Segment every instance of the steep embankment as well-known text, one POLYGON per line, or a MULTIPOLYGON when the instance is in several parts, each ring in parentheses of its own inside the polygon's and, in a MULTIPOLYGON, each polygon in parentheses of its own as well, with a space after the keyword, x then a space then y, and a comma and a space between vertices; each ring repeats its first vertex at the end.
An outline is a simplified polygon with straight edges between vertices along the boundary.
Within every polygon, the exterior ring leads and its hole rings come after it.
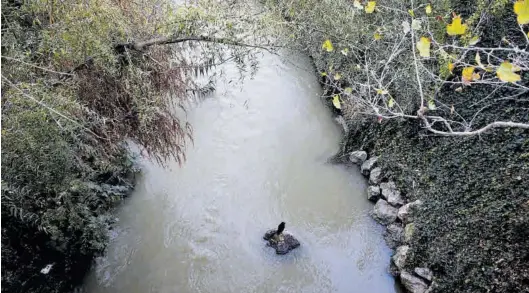
POLYGON ((529 130, 518 128, 501 128, 471 136, 450 136, 452 131, 461 132, 478 129, 495 121, 512 121, 524 123, 529 122, 528 73, 525 67, 519 73, 519 80, 506 84, 498 73, 502 61, 516 62, 522 68, 527 60, 527 26, 519 25, 512 3, 507 1, 419 1, 415 2, 375 1, 369 4, 362 1, 337 1, 333 2, 293 1, 287 4, 269 0, 273 9, 284 16, 292 33, 289 38, 299 40, 304 50, 311 55, 326 91, 324 98, 338 106, 348 125, 344 154, 361 149, 378 158, 378 164, 383 171, 383 181, 392 180, 409 202, 419 199, 424 203, 414 220, 415 230, 408 242, 409 248, 403 270, 412 272, 417 267, 428 267, 434 272, 433 292, 529 292, 529 130), (453 13, 459 15, 463 21, 459 32, 454 32, 454 22, 459 19, 453 13), (463 74, 471 70, 480 73, 467 78, 463 74), (436 135, 428 127, 441 131, 449 136, 436 135), (430 52, 419 52, 425 45, 430 52), (423 43, 415 44, 424 35, 423 43), (423 120, 425 114, 433 116, 423 120))
POLYGON ((506 130, 471 138, 450 138, 423 136, 424 131, 416 122, 396 122, 366 124, 363 130, 348 134, 346 147, 348 151, 363 149, 379 157, 378 164, 384 170, 383 177, 393 179, 409 201, 420 199, 424 205, 415 218, 415 232, 409 244, 411 249, 405 266, 411 271, 416 267, 429 267, 433 272, 438 285, 437 292, 529 292, 529 192, 528 187, 529 175, 529 132, 517 130, 506 130))

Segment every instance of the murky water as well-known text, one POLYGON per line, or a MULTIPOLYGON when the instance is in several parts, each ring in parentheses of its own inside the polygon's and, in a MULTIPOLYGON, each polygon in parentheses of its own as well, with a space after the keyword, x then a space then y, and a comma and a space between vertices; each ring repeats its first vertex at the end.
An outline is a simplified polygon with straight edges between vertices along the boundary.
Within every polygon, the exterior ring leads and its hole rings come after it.
POLYGON ((206 100, 190 112, 188 118, 194 128, 194 146, 187 150, 187 162, 180 168, 176 162, 165 169, 148 161, 142 161, 143 175, 139 179, 136 191, 124 204, 119 214, 119 225, 113 233, 113 239, 106 256, 100 259, 86 285, 88 292, 329 292, 385 293, 395 292, 394 281, 386 272, 390 254, 382 239, 382 229, 367 215, 372 206, 366 199, 365 180, 358 171, 326 163, 327 159, 338 150, 341 133, 319 98, 320 88, 305 58, 289 56, 291 63, 282 63, 278 56, 264 55, 261 68, 254 80, 246 80, 242 87, 229 83, 220 86, 215 96, 206 100), (262 236, 266 230, 277 226, 280 221, 286 221, 287 229, 301 241, 301 247, 285 256, 277 256, 272 249, 265 246, 262 236))

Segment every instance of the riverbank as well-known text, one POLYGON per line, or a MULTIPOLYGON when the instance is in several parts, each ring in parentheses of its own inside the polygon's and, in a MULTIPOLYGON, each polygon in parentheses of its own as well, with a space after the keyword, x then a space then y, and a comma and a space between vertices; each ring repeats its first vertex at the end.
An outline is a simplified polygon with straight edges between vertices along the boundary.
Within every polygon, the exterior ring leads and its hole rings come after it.
MULTIPOLYGON (((270 0, 272 7, 288 21, 292 39, 300 40, 302 50, 311 55, 325 91, 323 97, 346 126, 343 152, 336 157, 349 160, 351 151, 366 151, 370 158, 377 156, 381 182, 393 181, 406 202, 422 201, 421 208, 413 220, 414 228, 408 239, 391 245, 408 245, 409 249, 399 249, 399 255, 406 254, 406 261, 399 261, 400 271, 414 272, 415 268, 429 268, 433 274, 432 292, 529 292, 529 189, 529 133, 528 129, 510 128, 493 129, 473 136, 464 133, 497 121, 513 121, 525 123, 529 120, 529 102, 525 90, 518 92, 515 85, 527 86, 529 79, 526 72, 521 72, 521 80, 513 86, 487 84, 490 80, 498 81, 497 76, 490 76, 470 85, 468 80, 460 80, 461 72, 445 59, 443 41, 462 43, 461 48, 470 47, 469 42, 450 36, 450 23, 461 15, 465 25, 479 32, 479 47, 503 47, 507 39, 517 46, 527 46, 516 22, 516 16, 511 3, 496 1, 488 6, 481 2, 438 1, 415 3, 415 7, 396 1, 366 5, 360 1, 338 1, 331 3, 296 1, 286 4, 270 0), (419 35, 428 37, 424 41, 432 51, 426 59, 419 59, 414 40, 419 35), (438 116, 432 120, 423 116, 426 112, 438 116)), ((479 53, 451 51, 447 59, 476 70, 473 64, 481 63, 479 53)), ((395 231, 406 227, 397 220, 398 228, 392 227, 388 230, 395 231)), ((500 58, 513 58, 508 54, 502 54, 500 58)), ((489 66, 498 66, 489 60, 489 66)))
POLYGON ((437 287, 433 292, 529 292, 529 268, 527 264, 529 253, 529 193, 527 189, 528 175, 529 133, 525 131, 500 131, 479 137, 463 139, 421 136, 422 128, 406 120, 396 123, 366 123, 362 129, 347 134, 345 153, 361 149, 379 157, 378 166, 383 170, 382 178, 393 180, 408 201, 420 200, 424 203, 414 219, 415 228, 408 244, 410 248, 403 268, 411 272, 416 267, 427 267, 432 270, 437 287))

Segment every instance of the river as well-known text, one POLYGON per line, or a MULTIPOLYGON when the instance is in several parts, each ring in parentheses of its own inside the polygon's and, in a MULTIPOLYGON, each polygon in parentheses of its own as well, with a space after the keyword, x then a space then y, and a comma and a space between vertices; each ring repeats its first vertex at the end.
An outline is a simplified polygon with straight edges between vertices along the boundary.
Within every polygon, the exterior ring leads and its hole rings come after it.
MULTIPOLYGON (((391 252, 382 239, 382 228, 367 215, 373 206, 365 197, 366 182, 357 169, 327 163, 327 159, 339 149, 341 131, 320 99, 321 89, 307 59, 299 56, 288 56, 289 62, 283 62, 277 55, 264 54, 260 61, 261 67, 254 79, 244 81, 241 86, 236 80, 219 83, 215 94, 189 111, 188 118, 194 129, 194 144, 187 148, 187 162, 180 167, 173 161, 164 168, 146 159, 139 160, 142 172, 135 191, 119 209, 117 226, 112 232, 111 242, 105 256, 99 258, 85 285, 86 291, 94 293, 113 292, 333 292, 384 293, 396 292, 394 279, 386 272, 391 252), (276 228, 281 221, 286 221, 286 230, 294 234, 301 242, 301 247, 284 256, 279 256, 261 240, 266 229, 276 228)), ((227 65, 225 74, 234 76, 233 69, 227 65)))

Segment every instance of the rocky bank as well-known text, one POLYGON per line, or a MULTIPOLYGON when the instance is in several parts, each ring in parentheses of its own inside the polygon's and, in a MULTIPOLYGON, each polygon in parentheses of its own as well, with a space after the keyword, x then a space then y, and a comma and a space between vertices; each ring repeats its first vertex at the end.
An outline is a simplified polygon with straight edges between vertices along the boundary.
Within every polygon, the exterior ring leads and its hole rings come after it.
POLYGON ((408 121, 400 121, 396 123, 366 123, 362 129, 347 133, 344 151, 339 157, 346 158, 349 163, 357 164, 361 171, 368 179, 367 198, 374 203, 372 215, 375 220, 386 227, 384 237, 389 247, 395 250, 388 270, 398 278, 407 292, 529 292, 529 166, 529 132, 522 130, 503 130, 477 137, 462 139, 425 136, 420 126, 408 121))

